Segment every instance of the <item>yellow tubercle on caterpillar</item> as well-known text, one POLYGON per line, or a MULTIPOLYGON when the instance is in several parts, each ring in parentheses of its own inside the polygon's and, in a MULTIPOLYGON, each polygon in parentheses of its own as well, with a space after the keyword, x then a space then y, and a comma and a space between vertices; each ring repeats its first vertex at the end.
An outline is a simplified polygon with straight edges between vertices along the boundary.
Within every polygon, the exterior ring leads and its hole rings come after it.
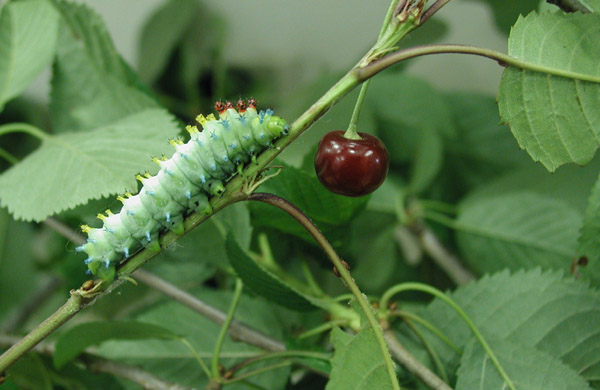
POLYGON ((109 209, 108 208, 105 212, 106 215, 109 216, 113 215, 113 212, 109 209))
POLYGON ((153 177, 152 176, 149 172, 146 171, 144 174, 144 177, 149 178, 153 177))
POLYGON ((159 165, 160 167, 161 165, 161 159, 160 159, 156 157, 152 157, 152 161, 159 165))
POLYGON ((139 174, 135 176, 136 180, 140 181, 143 185, 144 181, 148 178, 143 177, 143 176, 139 174))
POLYGON ((173 139, 169 140, 169 142, 173 147, 177 147, 178 145, 182 145, 185 143, 179 138, 175 138, 177 139, 173 139))
POLYGON ((89 233, 92 229, 89 225, 85 224, 80 226, 81 231, 85 233, 89 233))
MULTIPOLYGON (((203 114, 199 114, 195 119, 201 126, 204 126, 205 124, 208 120, 203 114)), ((193 127, 197 130, 196 126, 193 127)))
POLYGON ((108 217, 104 215, 105 214, 99 213, 98 213, 96 217, 102 221, 106 221, 104 220, 108 217))
POLYGON ((129 198, 133 196, 131 193, 132 192, 126 191, 123 196, 119 195, 118 197, 117 195, 117 200, 123 203, 129 198))
POLYGON ((192 135, 199 132, 198 128, 195 126, 187 125, 186 127, 186 131, 191 135, 192 135))

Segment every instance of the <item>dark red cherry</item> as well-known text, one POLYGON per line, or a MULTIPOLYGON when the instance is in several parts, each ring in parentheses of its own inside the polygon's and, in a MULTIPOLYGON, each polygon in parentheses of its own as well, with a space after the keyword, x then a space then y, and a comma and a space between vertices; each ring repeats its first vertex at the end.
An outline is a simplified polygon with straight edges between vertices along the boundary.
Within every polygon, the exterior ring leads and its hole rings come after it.
POLYGON ((353 140, 344 137, 344 131, 338 130, 327 133, 320 141, 314 162, 316 174, 323 185, 332 192, 346 196, 357 197, 369 194, 379 187, 384 181, 388 171, 389 161, 387 150, 382 141, 373 135, 359 132, 361 140, 353 140))

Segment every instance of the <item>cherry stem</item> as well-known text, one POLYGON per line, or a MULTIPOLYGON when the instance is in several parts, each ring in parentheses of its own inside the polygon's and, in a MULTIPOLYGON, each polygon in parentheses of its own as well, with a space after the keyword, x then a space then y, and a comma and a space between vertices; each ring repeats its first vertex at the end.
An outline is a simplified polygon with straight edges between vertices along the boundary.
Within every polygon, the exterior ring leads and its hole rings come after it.
POLYGON ((361 140, 362 138, 357 131, 357 124, 361 109, 366 93, 370 80, 366 80, 362 85, 357 99, 351 119, 347 129, 344 135, 345 138, 353 140, 361 140))
MULTIPOLYGON (((362 139, 356 130, 359 117, 362 105, 370 80, 366 80, 362 85, 356 102, 350 122, 344 136, 345 138, 355 140, 360 140, 362 139)), ((387 28, 396 8, 399 4, 398 0, 392 0, 388 8, 378 36, 379 41, 384 34, 387 28)), ((406 0, 404 0, 399 3, 404 4, 406 0)))

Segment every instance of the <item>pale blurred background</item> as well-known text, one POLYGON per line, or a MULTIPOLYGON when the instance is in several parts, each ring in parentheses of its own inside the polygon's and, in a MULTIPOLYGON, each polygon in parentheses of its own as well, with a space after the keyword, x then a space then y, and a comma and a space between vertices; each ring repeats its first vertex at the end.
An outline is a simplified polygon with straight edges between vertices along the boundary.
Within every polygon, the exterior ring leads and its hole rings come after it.
MULTIPOLYGON (((293 1, 269 0, 242 1, 236 0, 207 0, 202 3, 225 18, 228 24, 224 54, 227 63, 251 67, 271 64, 288 69, 280 81, 283 88, 290 88, 312 79, 322 72, 344 71, 355 63, 375 39, 389 2, 388 0, 315 0, 293 1)), ((455 89, 495 95, 502 69, 493 61, 471 56, 445 54, 409 60, 408 73, 421 76, 440 89, 447 90, 455 89)), ((479 1, 453 0, 434 17, 444 22, 449 29, 440 42, 476 45, 506 52, 506 38, 496 27, 492 20, 489 8, 479 1)), ((157 8, 163 4, 163 0, 109 0, 99 1, 85 0, 87 4, 102 15, 118 50, 133 67, 137 66, 139 40, 143 24, 157 8)), ((34 96, 43 100, 48 96, 48 69, 27 92, 29 96, 34 96)))

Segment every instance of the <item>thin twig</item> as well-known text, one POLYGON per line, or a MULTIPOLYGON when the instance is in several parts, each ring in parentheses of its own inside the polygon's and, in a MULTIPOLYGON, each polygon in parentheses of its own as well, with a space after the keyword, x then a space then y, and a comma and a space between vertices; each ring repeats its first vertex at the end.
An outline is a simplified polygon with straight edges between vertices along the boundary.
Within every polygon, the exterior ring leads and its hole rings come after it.
POLYGON ((448 251, 433 232, 426 225, 421 225, 417 230, 419 240, 424 250, 445 273, 459 286, 466 284, 475 278, 471 272, 463 266, 460 260, 454 255, 448 251))
POLYGON ((52 277, 43 284, 18 308, 17 312, 12 315, 2 324, 1 331, 3 333, 13 333, 26 321, 35 310, 45 303, 50 296, 62 285, 62 280, 56 277, 52 277))
MULTIPOLYGON (((227 317, 225 313, 205 303, 197 298, 149 272, 139 268, 132 276, 137 280, 181 303, 204 316, 217 324, 222 325, 227 317)), ((244 324, 234 320, 229 327, 229 336, 234 340, 246 343, 268 351, 283 351, 286 349, 283 343, 268 336, 244 324)))
POLYGON ((50 217, 43 221, 43 223, 58 233, 72 242, 77 245, 81 245, 85 243, 86 239, 83 235, 80 234, 69 226, 58 220, 54 218, 50 217))
POLYGON ((545 0, 549 3, 557 6, 565 12, 569 13, 574 12, 580 12, 586 14, 592 12, 577 0, 545 0))
MULTIPOLYGON (((125 364, 107 360, 87 353, 83 353, 75 360, 84 364, 88 370, 92 372, 110 374, 127 379, 142 386, 146 390, 191 390, 191 388, 171 383, 164 381, 137 367, 131 366, 125 364)), ((42 342, 33 348, 34 351, 46 355, 53 355, 55 349, 53 344, 42 342)), ((0 346, 10 346, 20 341, 18 336, 0 335, 0 346)))
POLYGON ((398 340, 393 330, 387 328, 384 332, 384 336, 392 354, 397 361, 410 372, 418 378, 425 384, 433 390, 452 390, 452 388, 442 380, 412 355, 398 340))
POLYGON ((451 1, 449 0, 438 0, 428 8, 423 14, 421 18, 421 24, 425 22, 445 5, 451 1))

